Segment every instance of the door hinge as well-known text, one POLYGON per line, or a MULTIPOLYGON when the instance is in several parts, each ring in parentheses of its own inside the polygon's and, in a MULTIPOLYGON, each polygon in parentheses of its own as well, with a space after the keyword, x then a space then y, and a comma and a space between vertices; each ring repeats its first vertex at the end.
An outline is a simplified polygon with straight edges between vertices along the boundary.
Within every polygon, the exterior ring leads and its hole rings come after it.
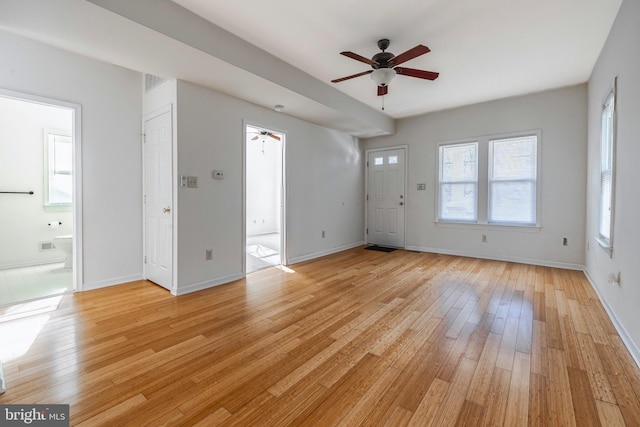
POLYGON ((143 203, 146 204, 146 195, 143 195, 143 203))
POLYGON ((143 143, 146 143, 146 133, 142 133, 141 135, 142 137, 143 143))
POLYGON ((367 167, 369 167, 369 161, 367 161, 366 164, 367 167))
POLYGON ((147 261, 147 256, 144 256, 144 262, 146 265, 147 261))
POLYGON ((366 199, 368 202, 369 198, 368 193, 366 196, 366 199))
POLYGON ((366 228, 366 233, 368 236, 368 228, 366 228))

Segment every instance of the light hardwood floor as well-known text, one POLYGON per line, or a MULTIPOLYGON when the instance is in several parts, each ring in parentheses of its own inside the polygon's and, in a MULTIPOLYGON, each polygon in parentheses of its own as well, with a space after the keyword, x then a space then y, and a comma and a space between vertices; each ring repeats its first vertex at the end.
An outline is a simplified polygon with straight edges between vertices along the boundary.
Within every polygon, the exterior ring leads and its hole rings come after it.
POLYGON ((403 251, 384 253, 357 248, 290 267, 296 272, 267 269, 230 284, 176 298, 147 281, 65 296, 25 355, 4 363, 8 388, 0 403, 70 403, 72 425, 233 425, 254 426, 307 425, 426 426, 481 425, 640 426, 640 373, 582 272, 509 263, 403 251))

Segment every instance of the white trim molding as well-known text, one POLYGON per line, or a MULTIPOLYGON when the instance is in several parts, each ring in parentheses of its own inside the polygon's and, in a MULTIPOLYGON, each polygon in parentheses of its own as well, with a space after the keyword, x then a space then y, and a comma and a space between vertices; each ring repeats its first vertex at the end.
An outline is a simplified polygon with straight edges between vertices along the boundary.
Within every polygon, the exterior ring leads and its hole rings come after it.
POLYGON ((455 250, 448 250, 437 248, 419 246, 407 245, 406 249, 409 250, 421 252, 427 252, 439 254, 460 256, 491 260, 534 265, 564 269, 582 271, 584 271, 585 266, 581 264, 568 263, 546 260, 542 260, 526 258, 504 256, 490 255, 479 253, 455 250))
POLYGON ((296 264, 302 262, 329 255, 351 249, 360 246, 362 246, 366 243, 363 241, 357 242, 342 246, 323 251, 315 252, 313 253, 291 258, 288 265, 296 264))
POLYGON ((614 311, 609 304, 604 296, 599 290, 589 272, 585 268, 584 273, 587 279, 596 293, 600 301, 613 324, 614 327, 620 336, 624 344, 630 353, 639 368, 640 366, 640 349, 631 337, 623 325, 619 320, 614 311))

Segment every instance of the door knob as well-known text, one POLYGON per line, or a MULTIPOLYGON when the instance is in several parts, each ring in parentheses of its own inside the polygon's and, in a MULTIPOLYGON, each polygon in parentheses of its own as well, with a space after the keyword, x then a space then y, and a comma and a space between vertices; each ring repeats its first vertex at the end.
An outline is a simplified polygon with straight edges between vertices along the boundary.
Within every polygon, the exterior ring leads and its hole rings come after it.
POLYGON ((165 208, 163 209, 163 213, 170 213, 171 211, 170 207, 165 208))

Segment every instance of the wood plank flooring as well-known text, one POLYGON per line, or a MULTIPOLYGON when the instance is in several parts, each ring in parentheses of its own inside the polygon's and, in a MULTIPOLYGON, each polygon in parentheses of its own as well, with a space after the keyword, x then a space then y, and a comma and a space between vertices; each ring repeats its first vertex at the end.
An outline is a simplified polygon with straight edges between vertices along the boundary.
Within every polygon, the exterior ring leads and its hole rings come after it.
POLYGON ((486 260, 403 251, 384 253, 357 248, 290 267, 294 272, 268 268, 243 280, 177 298, 149 282, 138 282, 66 296, 57 310, 47 313, 41 330, 24 355, 3 362, 8 389, 0 398, 0 403, 70 403, 72 426, 127 425, 358 426, 505 426, 640 426, 640 372, 613 327, 597 297, 581 272, 486 260))

